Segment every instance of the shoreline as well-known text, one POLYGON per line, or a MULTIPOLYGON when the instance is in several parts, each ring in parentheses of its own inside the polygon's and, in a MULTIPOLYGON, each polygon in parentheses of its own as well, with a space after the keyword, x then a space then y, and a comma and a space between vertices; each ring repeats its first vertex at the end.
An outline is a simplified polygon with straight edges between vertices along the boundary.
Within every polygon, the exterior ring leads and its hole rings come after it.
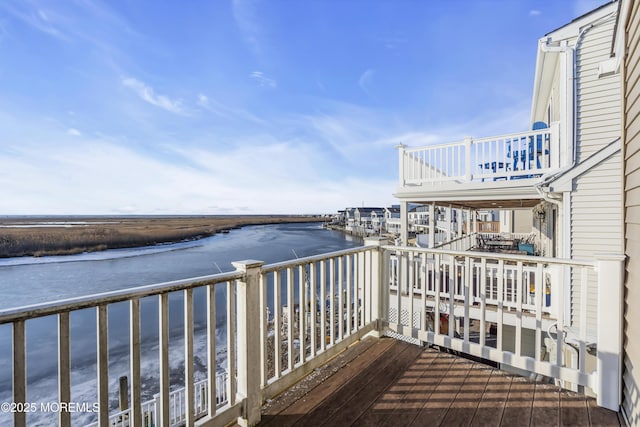
POLYGON ((197 240, 233 229, 251 225, 268 225, 290 223, 322 222, 325 218, 318 216, 287 215, 207 216, 172 216, 163 217, 155 216, 34 216, 0 218, 0 258, 8 258, 28 256, 48 256, 69 255, 113 249, 143 247, 197 240))

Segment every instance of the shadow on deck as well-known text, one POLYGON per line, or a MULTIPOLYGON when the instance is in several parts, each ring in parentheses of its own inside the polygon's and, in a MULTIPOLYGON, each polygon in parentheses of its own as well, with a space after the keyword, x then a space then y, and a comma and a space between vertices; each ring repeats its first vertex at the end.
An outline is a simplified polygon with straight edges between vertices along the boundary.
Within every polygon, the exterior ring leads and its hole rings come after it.
POLYGON ((391 426, 426 425, 430 426, 541 425, 620 426, 616 413, 596 406, 594 399, 547 384, 536 383, 463 358, 387 338, 378 339, 368 338, 352 346, 263 407, 261 426, 350 426, 391 426))

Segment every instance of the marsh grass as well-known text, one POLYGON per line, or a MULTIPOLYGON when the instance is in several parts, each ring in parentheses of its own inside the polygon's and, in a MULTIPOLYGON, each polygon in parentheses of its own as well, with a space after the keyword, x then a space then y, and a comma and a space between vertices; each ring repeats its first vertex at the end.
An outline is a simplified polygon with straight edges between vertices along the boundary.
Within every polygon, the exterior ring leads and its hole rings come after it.
MULTIPOLYGON (((20 227, 0 227, 0 257, 64 255, 118 248, 139 247, 167 243, 194 240, 210 236, 218 232, 247 225, 321 221, 320 217, 302 216, 243 216, 229 217, 137 218, 104 218, 83 220, 81 224, 66 226, 37 227, 34 220, 31 228, 25 219, 4 219, 0 221, 3 226, 20 225, 20 227)), ((47 220, 38 219, 39 223, 47 220)), ((54 220, 60 222, 60 217, 54 220)))

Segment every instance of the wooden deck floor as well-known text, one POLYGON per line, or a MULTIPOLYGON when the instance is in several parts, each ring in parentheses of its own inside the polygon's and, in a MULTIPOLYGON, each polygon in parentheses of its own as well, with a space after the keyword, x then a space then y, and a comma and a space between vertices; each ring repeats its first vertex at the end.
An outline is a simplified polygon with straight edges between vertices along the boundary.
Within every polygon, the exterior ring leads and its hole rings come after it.
POLYGON ((596 406, 594 400, 578 394, 561 390, 553 385, 532 382, 469 360, 431 349, 422 348, 389 338, 365 340, 351 347, 302 381, 263 407, 261 426, 410 426, 551 426, 555 425, 600 426, 620 426, 616 413, 596 406))

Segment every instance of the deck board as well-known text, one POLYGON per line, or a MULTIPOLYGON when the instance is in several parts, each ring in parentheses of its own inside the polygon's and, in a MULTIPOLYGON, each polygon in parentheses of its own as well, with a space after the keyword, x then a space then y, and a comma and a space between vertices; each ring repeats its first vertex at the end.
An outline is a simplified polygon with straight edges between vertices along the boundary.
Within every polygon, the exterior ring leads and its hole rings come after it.
POLYGON ((558 425, 559 421, 559 389, 553 385, 536 383, 534 391, 534 397, 531 424, 531 426, 537 426, 558 425))
POLYGON ((458 426, 469 425, 473 419, 483 394, 491 375, 491 369, 483 369, 482 364, 474 363, 471 368, 462 387, 451 404, 442 424, 445 425, 458 426))
MULTIPOLYGON (((332 375, 326 380, 320 383, 301 381, 299 393, 284 393, 264 408, 261 425, 286 426, 293 425, 299 419, 311 411, 321 402, 354 377, 359 374, 371 363, 384 354, 394 342, 390 340, 380 340, 368 339, 359 344, 347 349, 348 354, 343 359, 344 364, 338 362, 339 376, 332 375), (313 390, 313 395, 307 396, 309 390, 313 390)), ((330 361, 328 365, 335 364, 342 354, 330 361)))
MULTIPOLYGON (((298 422, 299 425, 312 426, 316 426, 321 425, 325 422, 331 420, 335 416, 339 416, 339 412, 351 412, 353 408, 343 406, 347 401, 369 384, 373 377, 378 376, 384 376, 386 382, 392 379, 386 373, 393 368, 397 358, 400 358, 409 345, 399 345, 395 343, 387 351, 385 355, 375 360, 364 369, 356 376, 321 402, 310 412, 304 415, 298 422)), ((363 404, 369 404, 373 402, 359 402, 363 404)))
POLYGON ((384 419, 381 421, 380 426, 387 426, 410 425, 418 415, 424 404, 454 362, 454 357, 447 358, 439 357, 438 353, 432 352, 423 352, 421 357, 409 372, 411 376, 415 381, 395 404, 393 410, 385 415, 384 419))
POLYGON ((440 425, 445 417, 452 403, 460 391, 474 363, 464 359, 456 358, 445 376, 444 376, 426 401, 422 409, 418 414, 411 425, 423 425, 426 420, 429 420, 430 425, 440 425))
POLYGON ((501 421, 501 425, 506 427, 511 426, 528 426, 531 419, 532 406, 534 395, 535 384, 520 377, 513 377, 501 421))
POLYGON ((400 425, 427 426, 467 425, 472 426, 525 425, 529 426, 582 425, 620 426, 617 413, 596 406, 594 399, 561 389, 551 384, 536 383, 454 355, 387 338, 364 340, 334 358, 318 372, 267 404, 263 409, 261 426, 334 426, 396 426, 400 425))
POLYGON ((501 372, 496 370, 492 370, 490 377, 481 399, 474 415, 474 425, 483 426, 494 426, 500 424, 511 385, 512 377, 505 375, 501 372))

